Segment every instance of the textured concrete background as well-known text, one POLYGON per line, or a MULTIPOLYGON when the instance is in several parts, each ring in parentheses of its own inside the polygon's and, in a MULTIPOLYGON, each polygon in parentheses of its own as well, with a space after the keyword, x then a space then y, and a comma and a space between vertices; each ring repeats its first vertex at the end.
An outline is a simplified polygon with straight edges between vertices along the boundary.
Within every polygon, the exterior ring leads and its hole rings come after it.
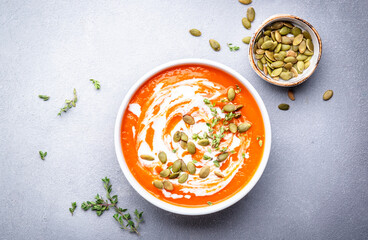
POLYGON ((254 0, 256 18, 251 31, 244 30, 240 19, 245 16, 247 7, 234 0, 210 1, 146 1, 50 0, 40 1, 0 0, 0 159, 1 206, 0 211, 0 239, 134 239, 138 237, 120 230, 110 211, 97 218, 93 212, 83 212, 79 207, 72 218, 68 210, 72 201, 82 202, 93 198, 96 193, 104 193, 101 178, 107 176, 111 178, 114 193, 119 194, 121 207, 144 210, 145 223, 141 227, 141 238, 149 239, 366 239, 368 235, 368 129, 367 35, 368 29, 368 1, 254 0), (114 152, 113 137, 114 123, 118 108, 125 94, 137 79, 155 66, 172 60, 190 57, 204 58, 217 61, 232 67, 248 79, 260 93, 270 114, 273 133, 272 150, 267 168, 255 188, 242 200, 228 209, 208 216, 192 217, 171 214, 155 207, 140 197, 128 183, 121 171, 114 152), (240 40, 245 36, 250 35, 265 18, 278 13, 291 13, 306 19, 319 31, 323 41, 323 55, 318 69, 308 81, 295 89, 296 102, 288 100, 285 89, 273 86, 263 81, 253 72, 248 61, 247 48, 240 40), (79 99, 77 106, 61 117, 56 116, 65 98, 71 98, 73 88, 77 88, 79 99), (217 40, 224 46, 220 52, 213 52, 208 43, 209 37, 217 40), (329 102, 322 101, 322 95, 326 89, 334 89, 335 95, 329 102), (204 35, 199 38, 190 37, 187 30, 193 27, 200 29, 204 35), (95 91, 88 78, 100 79, 102 87, 100 91, 95 91), (241 47, 239 52, 230 52, 226 45, 229 41, 241 47), (291 109, 286 112, 278 110, 277 105, 283 102, 290 103, 291 109), (52 96, 46 103, 37 98, 38 93, 52 96), (37 154, 40 149, 49 153, 43 162, 37 154))

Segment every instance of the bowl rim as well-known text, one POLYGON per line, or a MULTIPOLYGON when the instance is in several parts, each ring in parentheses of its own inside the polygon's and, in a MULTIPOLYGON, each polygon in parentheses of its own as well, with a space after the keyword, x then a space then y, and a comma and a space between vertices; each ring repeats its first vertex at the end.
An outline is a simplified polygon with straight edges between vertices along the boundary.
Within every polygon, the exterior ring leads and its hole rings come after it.
POLYGON ((247 80, 237 72, 223 64, 213 61, 205 59, 190 58, 176 60, 157 66, 142 76, 129 90, 126 94, 119 108, 115 122, 114 135, 115 151, 120 166, 126 178, 132 187, 145 199, 157 207, 173 213, 184 215, 203 215, 213 213, 224 209, 234 204, 244 197, 255 185, 260 178, 267 164, 271 148, 271 127, 268 113, 263 101, 258 93, 248 80, 247 80), (261 112, 263 119, 265 130, 264 152, 260 163, 256 171, 250 181, 238 192, 222 202, 210 206, 200 207, 186 207, 174 205, 166 202, 155 197, 140 185, 128 168, 123 155, 121 143, 121 127, 122 119, 129 103, 130 99, 139 88, 143 84, 154 75, 169 68, 176 67, 189 64, 194 64, 213 67, 223 71, 233 76, 241 82, 253 96, 261 112))
POLYGON ((249 48, 249 53, 248 55, 249 61, 253 69, 257 74, 259 76, 264 80, 274 85, 285 87, 293 87, 298 85, 304 82, 313 74, 317 67, 320 61, 322 54, 322 41, 320 36, 316 29, 307 21, 301 18, 294 15, 286 14, 275 14, 266 19, 260 26, 253 35, 249 48), (318 41, 319 45, 318 57, 316 63, 313 68, 312 71, 297 82, 286 82, 288 81, 283 82, 275 80, 271 78, 267 77, 260 71, 256 65, 253 55, 253 50, 256 37, 263 28, 270 23, 276 21, 281 18, 287 18, 302 22, 308 26, 312 31, 315 35, 318 41))

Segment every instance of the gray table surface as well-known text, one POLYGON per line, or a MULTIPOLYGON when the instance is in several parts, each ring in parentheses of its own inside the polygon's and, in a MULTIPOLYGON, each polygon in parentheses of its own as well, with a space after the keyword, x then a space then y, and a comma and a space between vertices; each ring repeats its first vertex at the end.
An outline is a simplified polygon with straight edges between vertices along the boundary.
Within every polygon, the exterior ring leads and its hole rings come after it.
POLYGON ((109 212, 99 217, 78 208, 72 217, 68 210, 72 201, 82 202, 93 198, 97 192, 104 194, 101 178, 107 176, 111 178, 114 192, 119 195, 121 207, 138 208, 144 211, 145 222, 141 227, 141 238, 146 239, 368 239, 368 148, 367 63, 368 1, 254 0, 256 18, 250 31, 244 30, 240 19, 245 16, 247 7, 234 0, 210 1, 136 1, 94 1, 38 1, 0 0, 0 132, 0 182, 1 186, 0 239, 137 239, 134 235, 121 231, 109 212), (268 165, 260 181, 246 197, 228 209, 207 216, 193 217, 176 215, 155 207, 141 197, 128 183, 120 169, 115 154, 113 140, 114 121, 121 102, 128 90, 138 78, 157 65, 176 59, 193 57, 214 60, 232 67, 248 79, 260 93, 269 112, 273 134, 272 148, 268 165), (296 101, 292 102, 287 98, 286 89, 270 85, 259 78, 250 67, 247 55, 248 47, 240 41, 243 37, 251 34, 264 19, 276 13, 289 13, 307 19, 319 32, 323 41, 323 55, 318 69, 306 83, 295 88, 296 101), (77 88, 79 99, 77 106, 61 117, 56 116, 65 98, 71 98, 73 88, 77 88), (224 48, 219 52, 213 52, 208 43, 209 38, 217 39, 224 48), (187 33, 193 26, 203 31, 203 36, 196 39, 187 33), (329 102, 322 101, 322 95, 326 89, 333 89, 335 94, 329 102), (226 45, 227 41, 242 47, 238 52, 230 52, 226 45), (89 78, 101 80, 101 91, 95 91, 89 78), (289 103, 291 107, 286 113, 277 109, 277 105, 283 102, 289 103), (44 102, 38 99, 37 94, 51 95, 50 101, 44 102), (43 162, 37 154, 40 149, 49 153, 43 162))

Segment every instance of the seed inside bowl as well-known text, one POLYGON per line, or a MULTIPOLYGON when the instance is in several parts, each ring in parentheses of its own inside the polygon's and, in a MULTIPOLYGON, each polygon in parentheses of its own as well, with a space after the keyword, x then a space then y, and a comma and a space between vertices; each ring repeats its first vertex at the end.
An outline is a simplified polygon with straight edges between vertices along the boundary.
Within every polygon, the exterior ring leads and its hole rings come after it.
POLYGON ((263 71, 266 76, 268 75, 275 80, 283 79, 282 80, 287 81, 298 76, 301 73, 310 66, 310 61, 314 53, 314 46, 310 34, 306 31, 296 26, 289 22, 278 21, 267 25, 257 36, 254 47, 254 57, 257 61, 257 66, 260 71, 263 71))

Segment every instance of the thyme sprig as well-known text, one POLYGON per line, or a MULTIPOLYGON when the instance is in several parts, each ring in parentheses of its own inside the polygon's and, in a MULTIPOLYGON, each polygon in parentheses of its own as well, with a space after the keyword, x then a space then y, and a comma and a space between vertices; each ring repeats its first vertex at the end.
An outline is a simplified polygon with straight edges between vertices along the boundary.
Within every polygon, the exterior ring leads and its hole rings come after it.
POLYGON ((40 158, 43 160, 45 160, 46 155, 47 157, 47 152, 45 152, 39 151, 40 158))
POLYGON ((69 210, 72 216, 73 216, 73 214, 77 206, 76 202, 72 202, 71 204, 72 206, 73 207, 69 208, 69 210))
POLYGON ((46 95, 38 95, 39 98, 44 100, 45 101, 49 100, 50 97, 46 95))
POLYGON ((227 43, 228 48, 229 46, 230 51, 237 51, 241 48, 239 47, 234 45, 234 47, 232 43, 227 43))
POLYGON ((72 100, 71 100, 66 99, 65 102, 64 108, 63 106, 58 114, 58 116, 61 116, 62 111, 63 112, 67 112, 70 108, 75 107, 76 107, 77 99, 78 101, 77 94, 75 87, 73 91, 74 96, 72 100))
POLYGON ((100 87, 100 82, 97 80, 91 79, 89 80, 93 83, 96 90, 99 90, 101 86, 100 87))
POLYGON ((95 211, 98 216, 102 215, 103 213, 113 207, 116 213, 112 217, 119 223, 121 228, 137 234, 139 234, 138 229, 140 224, 143 220, 143 212, 140 212, 136 209, 134 213, 135 218, 133 219, 129 213, 126 213, 127 209, 123 209, 117 206, 118 200, 118 196, 116 195, 111 196, 112 186, 109 178, 105 177, 102 181, 103 181, 106 192, 106 200, 101 195, 97 194, 94 201, 87 201, 82 203, 81 208, 86 211, 90 209, 93 211, 95 211))

